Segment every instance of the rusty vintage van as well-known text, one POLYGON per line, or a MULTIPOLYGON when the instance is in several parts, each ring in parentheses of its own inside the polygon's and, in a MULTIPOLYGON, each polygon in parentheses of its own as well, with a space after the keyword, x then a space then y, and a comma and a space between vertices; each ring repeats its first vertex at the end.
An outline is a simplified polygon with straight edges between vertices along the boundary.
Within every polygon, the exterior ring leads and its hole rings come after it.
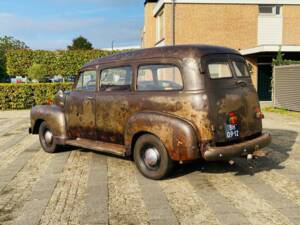
POLYGON ((234 157, 250 154, 268 144, 271 139, 270 134, 262 132, 262 123, 263 115, 260 108, 258 97, 251 80, 249 71, 244 58, 235 50, 222 47, 202 45, 188 46, 164 47, 138 50, 97 59, 83 66, 71 92, 59 92, 55 99, 55 104, 44 106, 33 107, 31 111, 31 126, 30 131, 34 134, 39 134, 41 144, 44 150, 51 153, 55 152, 59 146, 70 145, 123 156, 133 156, 136 166, 144 176, 154 179, 160 179, 169 174, 175 161, 182 163, 200 158, 209 161, 229 160, 234 157))

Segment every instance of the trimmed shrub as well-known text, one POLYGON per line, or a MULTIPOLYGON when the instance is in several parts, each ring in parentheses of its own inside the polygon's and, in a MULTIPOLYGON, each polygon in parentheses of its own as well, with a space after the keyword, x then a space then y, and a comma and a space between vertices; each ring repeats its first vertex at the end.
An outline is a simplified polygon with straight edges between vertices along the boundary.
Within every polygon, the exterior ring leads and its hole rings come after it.
POLYGON ((54 99, 55 94, 60 90, 71 90, 73 83, 39 83, 37 84, 0 84, 0 110, 5 110, 26 109, 30 109, 32 106, 46 104, 54 99))
POLYGON ((58 75, 67 76, 72 75, 76 75, 79 69, 86 63, 94 59, 101 57, 107 56, 122 51, 116 51, 94 50, 79 50, 65 51, 61 50, 57 51, 35 50, 24 49, 20 50, 12 50, 7 52, 6 55, 7 60, 6 65, 7 69, 7 73, 12 76, 21 76, 28 75, 28 69, 34 64, 39 64, 44 65, 48 76, 58 75))

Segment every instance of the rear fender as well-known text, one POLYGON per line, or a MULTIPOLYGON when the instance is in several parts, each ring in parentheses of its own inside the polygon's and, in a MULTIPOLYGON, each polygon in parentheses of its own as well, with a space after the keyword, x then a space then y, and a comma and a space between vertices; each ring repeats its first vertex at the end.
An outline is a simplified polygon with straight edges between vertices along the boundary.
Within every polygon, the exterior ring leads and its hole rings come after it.
POLYGON ((127 122, 125 133, 125 144, 127 151, 127 155, 132 155, 134 144, 135 136, 141 133, 150 133, 158 137, 162 142, 166 148, 171 158, 176 161, 187 161, 197 159, 201 156, 198 146, 197 136, 192 126, 187 122, 179 118, 166 114, 155 112, 141 112, 133 115, 127 122))

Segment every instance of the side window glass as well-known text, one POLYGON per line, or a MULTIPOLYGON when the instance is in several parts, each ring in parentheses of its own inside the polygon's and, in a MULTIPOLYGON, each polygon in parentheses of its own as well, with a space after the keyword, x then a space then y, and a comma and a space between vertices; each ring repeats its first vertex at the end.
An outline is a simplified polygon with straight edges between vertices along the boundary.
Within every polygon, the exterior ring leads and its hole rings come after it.
POLYGON ((83 75, 85 74, 81 73, 79 78, 75 89, 78 90, 82 90, 82 86, 84 85, 82 83, 83 79, 83 75))
POLYGON ((232 61, 237 77, 249 77, 250 75, 249 70, 248 72, 248 68, 245 62, 241 61, 234 61, 236 60, 232 61))
POLYGON ((173 65, 146 65, 144 66, 140 66, 138 70, 137 86, 137 90, 144 91, 168 91, 181 90, 183 89, 183 85, 182 78, 179 68, 173 65))
POLYGON ((122 91, 127 90, 127 91, 131 89, 132 77, 132 68, 130 67, 118 67, 120 68, 116 68, 106 69, 101 72, 100 91, 122 91))
POLYGON ((82 73, 81 72, 76 88, 76 90, 93 91, 97 90, 96 89, 96 71, 86 71, 82 73))

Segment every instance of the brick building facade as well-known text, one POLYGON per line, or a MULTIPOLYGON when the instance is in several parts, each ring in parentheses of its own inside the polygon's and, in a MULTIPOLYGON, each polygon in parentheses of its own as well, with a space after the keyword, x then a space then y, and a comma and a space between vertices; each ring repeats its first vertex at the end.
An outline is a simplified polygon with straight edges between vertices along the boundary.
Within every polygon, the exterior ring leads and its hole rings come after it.
POLYGON ((246 58, 252 66, 252 78, 254 83, 257 88, 261 100, 271 100, 272 59, 275 58, 279 48, 284 53, 286 59, 300 60, 300 0, 146 0, 145 5, 144 27, 142 35, 142 44, 143 48, 176 44, 207 44, 224 46, 233 48, 239 50, 246 58))

